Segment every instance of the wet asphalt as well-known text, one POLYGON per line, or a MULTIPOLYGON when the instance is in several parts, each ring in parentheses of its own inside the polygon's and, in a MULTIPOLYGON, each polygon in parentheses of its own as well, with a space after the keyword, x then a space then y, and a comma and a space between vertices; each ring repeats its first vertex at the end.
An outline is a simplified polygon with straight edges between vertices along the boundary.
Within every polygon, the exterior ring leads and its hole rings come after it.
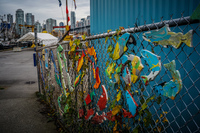
POLYGON ((8 51, 0 52, 0 133, 56 133, 56 127, 53 122, 48 122, 48 119, 40 113, 41 108, 45 105, 41 105, 37 100, 36 94, 34 93, 38 91, 37 72, 36 67, 33 66, 33 55, 34 51, 26 51, 18 52, 8 51), (34 84, 30 84, 31 81, 34 84))

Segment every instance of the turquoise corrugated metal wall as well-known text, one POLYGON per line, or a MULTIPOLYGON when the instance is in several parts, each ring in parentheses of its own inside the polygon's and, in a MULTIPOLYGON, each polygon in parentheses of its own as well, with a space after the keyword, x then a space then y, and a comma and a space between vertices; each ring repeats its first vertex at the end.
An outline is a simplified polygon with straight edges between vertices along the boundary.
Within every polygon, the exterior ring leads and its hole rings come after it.
MULTIPOLYGON (((91 34, 97 34, 107 32, 108 29, 115 30, 122 26, 125 28, 134 27, 136 22, 138 26, 143 25, 145 21, 147 24, 151 24, 153 19, 155 23, 161 21, 161 16, 165 20, 171 19, 171 14, 173 19, 180 18, 182 13, 184 17, 186 16, 190 16, 195 9, 200 3, 200 0, 90 0, 91 30, 91 34)), ((184 121, 181 117, 182 114, 186 120, 190 120, 191 114, 193 115, 197 112, 196 104, 199 108, 200 103, 199 100, 195 100, 194 104, 188 104, 192 102, 190 97, 196 97, 198 93, 194 87, 190 88, 191 86, 193 84, 190 80, 195 81, 198 79, 198 74, 194 71, 189 72, 189 77, 184 69, 189 70, 193 67, 190 61, 195 62, 197 67, 199 71, 199 65, 200 65, 197 61, 199 60, 199 55, 193 51, 193 48, 186 47, 182 46, 182 47, 178 49, 170 48, 166 48, 161 52, 159 52, 159 56, 161 56, 162 61, 165 60, 164 62, 162 63, 167 63, 172 60, 176 60, 176 68, 180 69, 181 77, 184 78, 183 84, 185 86, 180 93, 180 94, 176 99, 177 103, 171 100, 167 100, 167 105, 162 106, 163 110, 167 110, 172 107, 177 104, 175 108, 171 108, 174 116, 168 115, 168 119, 171 123, 171 121, 176 120, 170 125, 175 132, 180 129, 173 123, 177 123, 184 127, 179 130, 187 132, 187 130, 184 126, 184 121), (185 87, 191 89, 189 91, 190 95, 183 95, 186 91, 185 87), (189 58, 181 51, 185 51, 189 56, 190 54, 190 59, 185 62, 186 58, 189 58), (172 51, 174 53, 167 55, 168 60, 167 61, 164 53, 169 53, 172 51), (187 108, 191 113, 189 115, 187 111, 183 111, 187 108), (173 117, 175 116, 181 116, 174 119, 173 117), (180 111, 183 113, 180 115, 180 111), (182 64, 183 68, 181 68, 182 64), (176 58, 175 53, 177 56, 176 58)), ((98 58, 104 59, 105 61, 99 63, 100 66, 104 62, 103 66, 105 66, 106 59, 109 59, 103 54, 106 49, 103 49, 103 45, 104 40, 99 39, 94 45, 96 47, 98 58), (98 56, 102 54, 102 57, 98 56), (101 42, 99 46, 99 41, 101 42)), ((192 28, 189 26, 181 26, 179 27, 171 27, 170 29, 175 32, 183 32, 184 34, 192 28), (182 31, 178 28, 185 29, 182 31)), ((199 45, 200 39, 198 35, 200 30, 196 30, 197 34, 194 34, 193 39, 193 44, 199 52, 200 48, 196 46, 199 45)), ((195 124, 191 122, 189 125, 191 132, 196 130, 195 124)), ((156 78, 157 83, 159 80, 168 81, 171 79, 165 75, 162 79, 156 78)), ((144 41, 143 44, 147 50, 151 50, 148 42, 144 41)), ((161 47, 156 47, 153 49, 157 52, 161 50, 161 47)), ((163 67, 160 75, 164 75, 165 72, 163 67)), ((138 37, 142 40, 142 35, 139 33, 137 33, 138 37)), ((200 86, 200 82, 195 82, 196 86, 200 86)), ((139 51, 144 48, 137 49, 135 46, 135 51, 139 51)), ((199 24, 193 24, 192 27, 197 27, 199 24)), ((100 73, 101 78, 106 73, 100 73)), ((140 45, 141 41, 137 41, 137 45, 140 45)), ((193 119, 199 119, 200 115, 199 115, 193 119)), ((103 69, 99 71, 104 71, 106 68, 101 68, 103 69)), ((148 85, 147 90, 151 90, 148 85)), ((167 132, 172 132, 169 128, 167 132)), ((148 70, 144 68, 143 72, 148 70)), ((139 52, 137 55, 141 56, 139 52)), ((151 84, 153 87, 153 81, 151 84)), ((144 63, 143 58, 142 61, 144 63)), ((199 122, 196 124, 200 124, 199 122)))
POLYGON ((90 5, 91 25, 91 34, 97 34, 105 32, 109 29, 110 29, 114 30, 119 28, 119 26, 123 26, 124 28, 128 28, 128 26, 133 27, 136 22, 136 18, 137 20, 137 24, 139 25, 143 25, 145 20, 147 24, 152 23, 152 19, 155 22, 160 22, 162 16, 164 21, 170 19, 170 15, 174 14, 173 15, 173 18, 177 18, 181 17, 181 12, 185 16, 190 16, 191 14, 200 2, 199 0, 90 0, 90 5))

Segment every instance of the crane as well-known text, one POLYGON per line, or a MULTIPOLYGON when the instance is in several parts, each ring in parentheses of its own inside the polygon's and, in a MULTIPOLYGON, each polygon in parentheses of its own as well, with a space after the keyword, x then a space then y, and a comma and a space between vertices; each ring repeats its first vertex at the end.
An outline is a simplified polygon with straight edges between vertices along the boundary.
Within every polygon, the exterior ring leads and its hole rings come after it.
POLYGON ((23 25, 19 24, 20 30, 22 26, 23 27, 32 28, 32 32, 34 32, 34 25, 23 25))

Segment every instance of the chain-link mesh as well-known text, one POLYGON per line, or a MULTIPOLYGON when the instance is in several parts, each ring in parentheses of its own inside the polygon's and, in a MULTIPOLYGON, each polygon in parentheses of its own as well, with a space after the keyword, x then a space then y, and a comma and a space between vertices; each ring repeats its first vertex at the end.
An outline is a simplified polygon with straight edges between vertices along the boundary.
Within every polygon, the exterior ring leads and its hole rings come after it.
MULTIPOLYGON (((72 57, 67 53, 71 50, 64 47, 65 54, 67 58, 67 65, 71 83, 75 90, 69 94, 67 100, 64 96, 60 96, 63 92, 63 87, 59 86, 56 81, 55 70, 50 50, 53 52, 57 69, 60 72, 56 48, 50 48, 49 51, 48 63, 49 63, 48 69, 45 69, 45 63, 43 59, 44 53, 40 52, 39 56, 39 64, 40 74, 40 80, 46 99, 51 106, 56 110, 58 117, 65 127, 66 132, 149 132, 199 132, 200 120, 200 93, 199 89, 200 85, 200 52, 200 33, 198 23, 191 24, 190 20, 183 17, 179 19, 172 19, 167 21, 169 24, 171 31, 176 33, 180 32, 186 34, 189 30, 193 29, 193 47, 189 47, 184 43, 177 49, 172 46, 164 47, 160 45, 155 46, 155 45, 143 39, 143 33, 160 28, 165 25, 165 21, 161 21, 160 23, 152 23, 152 24, 135 27, 138 30, 124 29, 131 32, 136 41, 136 45, 127 45, 128 49, 125 54, 132 54, 141 58, 141 62, 144 67, 140 75, 148 75, 151 71, 151 70, 148 64, 141 55, 141 50, 145 49, 161 57, 161 70, 154 80, 145 85, 141 78, 135 83, 128 87, 120 76, 121 84, 116 85, 110 84, 110 80, 114 79, 114 77, 110 78, 107 76, 105 71, 109 64, 113 62, 118 66, 122 61, 121 59, 115 61, 111 58, 112 56, 106 51, 111 44, 114 48, 117 40, 115 36, 114 38, 108 36, 93 38, 87 41, 90 47, 94 47, 97 55, 97 63, 95 63, 95 68, 99 67, 99 73, 101 84, 98 89, 94 89, 95 81, 92 70, 92 63, 88 61, 86 71, 84 76, 77 87, 74 87, 74 82, 79 73, 76 71, 78 63, 77 59, 75 63, 73 58, 77 55, 82 55, 82 49, 77 50, 72 57), (180 92, 176 96, 174 100, 159 94, 155 89, 155 85, 172 80, 172 74, 163 65, 170 62, 175 59, 176 68, 180 73, 183 86, 180 92), (104 115, 113 110, 118 104, 122 107, 116 116, 114 121, 110 121, 107 119, 103 119, 103 121, 95 125, 92 120, 93 115, 90 120, 85 120, 85 116, 87 115, 87 110, 92 109, 100 115, 104 115), (125 118, 122 109, 129 110, 126 102, 125 91, 129 89, 138 106, 138 110, 137 115, 133 118, 125 118), (100 112, 97 108, 97 104, 103 92, 101 85, 104 85, 107 91, 108 98, 107 107, 100 112), (87 106, 84 99, 92 92, 96 93, 91 102, 87 106), (121 99, 116 101, 117 96, 121 91, 121 99), (83 117, 80 116, 80 111, 82 108, 84 113, 83 117), (62 99, 58 102, 59 95, 62 99), (68 103, 68 107, 66 110, 66 103, 68 103)), ((68 87, 67 74, 64 66, 64 62, 61 58, 65 83, 68 87)), ((95 62, 94 58, 91 58, 92 62, 95 62)), ((82 41, 83 44, 86 43, 82 41)))

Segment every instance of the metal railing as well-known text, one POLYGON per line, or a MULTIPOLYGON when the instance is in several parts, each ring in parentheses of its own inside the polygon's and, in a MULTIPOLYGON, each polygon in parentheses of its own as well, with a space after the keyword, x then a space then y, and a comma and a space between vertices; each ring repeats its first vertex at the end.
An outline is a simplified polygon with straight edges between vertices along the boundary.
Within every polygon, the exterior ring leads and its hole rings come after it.
MULTIPOLYGON (((100 112, 97 108, 97 103, 102 93, 101 85, 97 90, 93 87, 96 81, 93 76, 92 67, 92 63, 88 61, 85 71, 85 75, 82 79, 77 87, 73 86, 75 80, 79 73, 76 71, 79 59, 83 50, 87 48, 85 45, 80 49, 75 51, 74 57, 67 53, 71 50, 68 48, 69 42, 62 44, 68 61, 61 60, 62 63, 64 79, 66 83, 66 88, 58 84, 58 79, 56 79, 55 66, 59 72, 60 80, 61 78, 61 73, 59 69, 59 65, 57 55, 57 44, 52 47, 48 47, 49 51, 52 51, 55 59, 55 64, 53 64, 50 52, 48 58, 48 68, 45 68, 45 62, 42 58, 43 53, 39 51, 40 55, 38 57, 40 72, 40 84, 42 89, 42 93, 46 96, 46 100, 55 110, 60 121, 65 126, 65 132, 148 132, 199 132, 200 120, 199 122, 200 114, 200 82, 200 34, 198 21, 183 16, 177 19, 172 19, 165 21, 161 20, 161 22, 144 25, 122 30, 120 34, 131 33, 136 41, 136 45, 129 45, 125 54, 134 54, 141 58, 141 62, 145 66, 140 75, 147 75, 151 72, 147 62, 144 59, 140 53, 143 48, 161 57, 161 71, 153 81, 150 81, 148 85, 145 85, 141 78, 134 84, 132 83, 130 88, 127 87, 123 81, 116 87, 111 85, 105 71, 109 64, 113 62, 119 65, 121 61, 113 61, 107 50, 109 46, 115 46, 117 38, 112 36, 117 32, 113 32, 90 36, 80 42, 83 44, 88 41, 89 47, 94 47, 97 55, 97 62, 95 65, 95 69, 98 65, 101 84, 105 86, 107 90, 108 98, 107 107, 100 112), (177 49, 171 46, 166 48, 160 45, 155 46, 153 43, 145 41, 142 36, 146 31, 150 31, 161 28, 166 24, 168 24, 172 32, 180 32, 184 34, 193 29, 193 47, 187 47, 184 43, 177 49), (161 83, 170 81, 173 77, 166 67, 163 65, 170 62, 175 59, 176 64, 176 68, 180 73, 183 87, 173 100, 156 92, 155 86, 161 83), (92 109, 100 115, 102 115, 114 110, 114 107, 120 105, 122 107, 116 116, 116 121, 110 121, 104 118, 102 123, 94 124, 93 115, 90 120, 86 120, 87 110, 92 109), (125 118, 122 109, 128 110, 128 106, 125 99, 125 92, 127 88, 129 89, 138 106, 138 114, 133 118, 125 118), (95 93, 90 104, 86 105, 84 100, 91 92, 95 93), (71 83, 74 88, 74 91, 69 91, 67 72, 68 72, 70 76, 71 83), (121 99, 116 101, 117 94, 121 91, 121 99), (67 97, 63 96, 63 89, 66 89, 67 97), (80 116, 80 109, 83 109, 83 117, 80 116), (67 71, 64 68, 65 62, 67 65, 67 71), (58 101, 59 95, 61 99, 58 101), (73 59, 77 56, 78 59, 73 59)), ((95 58, 91 58, 93 63, 95 58)))

